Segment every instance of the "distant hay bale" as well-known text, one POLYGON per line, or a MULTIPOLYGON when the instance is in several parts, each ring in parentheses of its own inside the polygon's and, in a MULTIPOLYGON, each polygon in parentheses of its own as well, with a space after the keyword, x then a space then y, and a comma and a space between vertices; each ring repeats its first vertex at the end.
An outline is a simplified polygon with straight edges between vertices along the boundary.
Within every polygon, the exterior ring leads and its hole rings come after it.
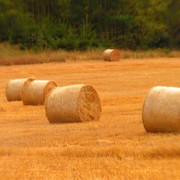
POLYGON ((151 89, 145 100, 143 108, 142 117, 143 123, 145 128, 147 132, 180 132, 180 88, 170 87, 164 87, 158 86, 151 89))
POLYGON ((24 105, 43 105, 45 101, 45 99, 47 95, 53 88, 57 87, 57 86, 56 82, 47 80, 30 80, 26 81, 22 89, 21 96, 22 94, 22 100, 24 105))
POLYGON ((23 87, 25 82, 29 80, 32 80, 32 78, 24 78, 22 79, 14 79, 9 81, 6 88, 6 97, 8 101, 21 101, 22 97, 21 99, 21 91, 23 87))
POLYGON ((48 96, 46 100, 45 107, 46 115, 50 123, 57 123, 76 122, 84 122, 97 120, 100 118, 102 109, 101 108, 101 102, 97 93, 95 89, 90 85, 85 85, 81 84, 79 85, 75 85, 55 88, 48 96))
POLYGON ((108 49, 104 51, 103 56, 104 60, 107 61, 119 61, 120 59, 120 51, 115 49, 108 49))

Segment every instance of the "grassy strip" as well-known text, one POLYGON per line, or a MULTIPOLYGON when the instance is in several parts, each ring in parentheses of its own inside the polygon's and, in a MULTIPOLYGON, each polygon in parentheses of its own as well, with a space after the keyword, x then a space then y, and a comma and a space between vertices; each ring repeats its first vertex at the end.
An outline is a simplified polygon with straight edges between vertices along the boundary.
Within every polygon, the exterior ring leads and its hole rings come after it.
MULTIPOLYGON (((6 43, 2 43, 1 45, 0 43, 0 65, 10 65, 27 64, 46 63, 53 62, 57 62, 78 61, 86 61, 99 60, 99 61, 103 60, 103 53, 104 49, 93 50, 83 51, 68 51, 60 50, 56 51, 48 50, 36 52, 29 50, 24 51, 20 50, 18 46, 10 46, 10 45, 6 43)), ((169 57, 180 57, 180 51, 172 51, 161 49, 158 49, 154 50, 140 51, 122 50, 121 53, 121 59, 138 59, 148 58, 169 57)))

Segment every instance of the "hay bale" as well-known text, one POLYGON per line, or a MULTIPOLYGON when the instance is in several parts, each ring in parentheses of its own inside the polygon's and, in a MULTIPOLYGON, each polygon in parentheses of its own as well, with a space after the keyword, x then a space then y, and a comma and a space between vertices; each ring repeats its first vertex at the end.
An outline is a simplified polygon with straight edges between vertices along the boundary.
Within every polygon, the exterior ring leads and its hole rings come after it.
POLYGON ((145 128, 147 132, 180 132, 180 88, 170 87, 164 87, 158 86, 151 89, 145 100, 143 108, 142 117, 143 123, 145 128))
POLYGON ((103 56, 104 60, 107 61, 119 61, 120 59, 120 51, 115 49, 108 49, 104 51, 103 56))
POLYGON ((57 86, 56 82, 47 80, 30 80, 26 81, 22 89, 21 96, 22 94, 22 100, 24 105, 43 105, 45 101, 45 99, 47 95, 53 88, 57 87, 57 86))
POLYGON ((6 87, 6 97, 8 101, 21 101, 22 97, 21 99, 21 91, 26 81, 34 79, 32 78, 24 78, 22 79, 14 79, 9 81, 6 87))
POLYGON ((101 108, 101 103, 98 95, 95 89, 90 85, 85 85, 81 84, 79 85, 75 85, 63 87, 59 87, 53 90, 49 95, 46 100, 45 107, 46 115, 50 123, 57 123, 76 122, 85 122, 89 121, 98 120, 100 117, 102 109, 101 108))

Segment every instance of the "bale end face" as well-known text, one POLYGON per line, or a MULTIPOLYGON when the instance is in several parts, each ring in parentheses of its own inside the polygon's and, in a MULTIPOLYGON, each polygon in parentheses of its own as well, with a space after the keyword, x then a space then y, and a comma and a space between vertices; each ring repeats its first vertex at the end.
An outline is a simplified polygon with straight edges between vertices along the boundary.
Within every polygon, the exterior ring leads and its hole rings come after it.
POLYGON ((52 81, 48 82, 44 90, 44 96, 42 104, 45 104, 46 99, 51 92, 52 90, 53 92, 53 89, 57 88, 57 83, 55 81, 52 81))
POLYGON ((95 121, 99 119, 101 115, 102 110, 101 103, 100 99, 95 89, 90 85, 86 85, 81 88, 79 99, 79 115, 82 122, 89 121, 95 121))

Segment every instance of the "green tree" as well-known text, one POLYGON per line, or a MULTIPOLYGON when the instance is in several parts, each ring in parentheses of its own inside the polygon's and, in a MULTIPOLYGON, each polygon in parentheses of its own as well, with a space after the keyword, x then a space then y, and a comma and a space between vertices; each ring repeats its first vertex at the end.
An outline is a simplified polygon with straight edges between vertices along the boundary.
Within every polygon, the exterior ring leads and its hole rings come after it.
POLYGON ((92 47, 97 47, 101 45, 106 47, 113 46, 123 48, 138 49, 142 49, 164 47, 176 47, 180 46, 180 34, 179 36, 180 28, 179 12, 180 5, 178 0, 151 0, 147 1, 141 0, 100 0, 98 1, 92 0, 13 0, 0 0, 0 41, 7 41, 18 44, 25 48, 49 48, 84 49, 92 47))
POLYGON ((172 47, 175 47, 180 48, 180 1, 178 0, 172 0, 172 1, 169 6, 169 31, 171 39, 171 43, 172 47))

